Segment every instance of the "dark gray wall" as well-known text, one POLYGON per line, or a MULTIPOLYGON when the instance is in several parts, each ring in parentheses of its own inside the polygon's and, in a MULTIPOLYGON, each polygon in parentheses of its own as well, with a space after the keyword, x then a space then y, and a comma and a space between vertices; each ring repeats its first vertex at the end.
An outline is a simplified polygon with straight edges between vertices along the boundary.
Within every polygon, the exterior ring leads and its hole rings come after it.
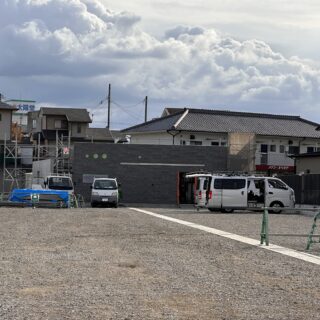
POLYGON ((224 147, 182 146, 113 144, 97 143, 76 143, 74 150, 73 173, 73 178, 76 184, 76 192, 84 196, 86 201, 90 201, 90 183, 83 183, 83 174, 102 175, 107 175, 110 177, 116 177, 121 185, 123 196, 122 202, 126 203, 177 204, 177 177, 179 172, 189 172, 202 170, 211 171, 223 171, 227 170, 227 148, 224 147), (104 153, 106 155, 106 159, 101 158, 104 153), (97 158, 94 158, 95 153, 97 158))
POLYGON ((297 204, 320 205, 320 174, 307 174, 303 175, 296 175, 280 176, 278 177, 287 183, 290 187, 294 189, 295 193, 296 201, 297 204))

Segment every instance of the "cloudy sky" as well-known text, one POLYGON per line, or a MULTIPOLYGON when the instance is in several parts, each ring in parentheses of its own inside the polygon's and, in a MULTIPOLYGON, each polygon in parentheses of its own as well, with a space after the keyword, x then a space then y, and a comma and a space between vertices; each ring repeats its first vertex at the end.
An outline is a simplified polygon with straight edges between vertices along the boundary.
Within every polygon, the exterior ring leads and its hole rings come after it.
POLYGON ((107 107, 106 100, 108 83, 112 85, 112 106, 111 129, 117 129, 144 122, 144 98, 148 95, 148 119, 158 117, 164 107, 187 107, 274 113, 299 115, 310 120, 320 122, 320 1, 316 0, 199 0, 177 1, 161 0, 115 0, 0 0, 0 92, 8 99, 25 99, 36 100, 39 106, 51 106, 89 108, 93 116, 93 127, 104 127, 107 121, 107 107))

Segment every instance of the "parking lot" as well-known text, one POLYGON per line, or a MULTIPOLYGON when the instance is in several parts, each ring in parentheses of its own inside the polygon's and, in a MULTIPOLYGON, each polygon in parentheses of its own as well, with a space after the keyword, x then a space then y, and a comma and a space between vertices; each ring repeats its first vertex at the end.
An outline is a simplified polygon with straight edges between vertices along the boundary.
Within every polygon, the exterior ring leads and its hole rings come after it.
MULTIPOLYGON (((1 281, 0 298, 0 319, 7 319, 282 319, 320 319, 320 292, 319 265, 224 237, 223 232, 260 240, 262 213, 246 212, 236 212, 232 214, 210 213, 205 210, 196 211, 191 208, 140 208, 148 212, 179 220, 172 221, 124 207, 115 209, 98 208, 62 209, 0 208, 0 277, 1 281), (194 228, 198 225, 223 231, 222 236, 194 228), (192 225, 183 225, 177 221, 192 221, 192 225)), ((294 214, 272 214, 270 218, 270 234, 309 234, 313 217, 294 214)), ((307 237, 270 236, 270 243, 305 253, 307 237)), ((320 244, 314 244, 308 254, 320 257, 320 244)))

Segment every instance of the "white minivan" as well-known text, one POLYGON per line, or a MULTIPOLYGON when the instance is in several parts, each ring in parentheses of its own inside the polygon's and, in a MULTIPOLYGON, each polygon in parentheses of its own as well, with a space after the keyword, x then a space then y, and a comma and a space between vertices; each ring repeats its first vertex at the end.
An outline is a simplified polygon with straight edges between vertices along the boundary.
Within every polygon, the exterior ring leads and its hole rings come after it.
POLYGON ((192 173, 186 175, 186 178, 193 178, 195 181, 194 186, 195 184, 194 193, 194 201, 195 207, 200 208, 202 208, 206 206, 206 201, 207 203, 206 197, 206 193, 208 186, 209 177, 213 176, 211 174, 201 173, 192 173))
POLYGON ((92 188, 91 195, 91 206, 94 207, 99 206, 97 205, 103 206, 107 206, 118 207, 119 197, 119 192, 117 180, 114 178, 94 178, 93 185, 92 183, 91 190, 92 188))
POLYGON ((293 208, 295 204, 295 197, 293 189, 292 189, 280 179, 272 177, 238 176, 217 176, 213 175, 209 178, 206 196, 206 207, 211 211, 220 210, 223 212, 231 212, 235 209, 244 209, 250 207, 272 207, 271 212, 275 212, 280 213, 282 207, 286 207, 293 208))

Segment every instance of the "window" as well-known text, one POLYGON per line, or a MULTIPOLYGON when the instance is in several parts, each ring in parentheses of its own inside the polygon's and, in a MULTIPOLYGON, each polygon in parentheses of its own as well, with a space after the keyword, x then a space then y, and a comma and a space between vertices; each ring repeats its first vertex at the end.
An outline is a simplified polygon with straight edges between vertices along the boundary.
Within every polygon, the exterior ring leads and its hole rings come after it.
POLYGON ((281 153, 285 153, 285 146, 284 145, 280 145, 279 148, 279 152, 281 153))
POLYGON ((180 145, 185 145, 186 143, 186 141, 184 140, 180 140, 180 145))
POLYGON ((246 182, 246 180, 244 179, 224 179, 218 178, 214 180, 214 188, 217 189, 225 189, 232 190, 241 189, 245 188, 246 182))
POLYGON ((260 147, 260 152, 263 153, 268 153, 268 145, 266 144, 261 144, 260 147))
POLYGON ((291 146, 290 144, 288 152, 290 154, 299 154, 299 146, 291 146))
POLYGON ((221 146, 227 146, 227 142, 223 141, 221 142, 221 146))
POLYGON ((276 152, 276 145, 270 145, 270 152, 276 152))
POLYGON ((211 144, 213 146, 219 146, 219 142, 217 141, 212 141, 211 144))
POLYGON ((54 123, 54 128, 57 129, 61 129, 61 120, 55 120, 54 123))
POLYGON ((81 124, 77 124, 77 133, 80 134, 81 132, 81 124))
POLYGON ((115 180, 96 180, 94 183, 94 189, 103 190, 115 190, 117 189, 117 185, 115 180))
POLYGON ((273 179, 268 179, 268 184, 270 189, 271 188, 282 189, 287 190, 288 188, 282 181, 273 179))
POLYGON ((32 122, 32 128, 35 129, 37 125, 37 123, 36 119, 33 119, 32 122))
POLYGON ((202 141, 190 141, 190 145, 202 145, 202 141))
POLYGON ((51 177, 49 178, 48 179, 48 188, 54 190, 72 190, 73 188, 72 182, 70 178, 58 177, 51 177))
POLYGON ((307 153, 311 153, 315 151, 315 148, 313 147, 307 147, 307 153))

